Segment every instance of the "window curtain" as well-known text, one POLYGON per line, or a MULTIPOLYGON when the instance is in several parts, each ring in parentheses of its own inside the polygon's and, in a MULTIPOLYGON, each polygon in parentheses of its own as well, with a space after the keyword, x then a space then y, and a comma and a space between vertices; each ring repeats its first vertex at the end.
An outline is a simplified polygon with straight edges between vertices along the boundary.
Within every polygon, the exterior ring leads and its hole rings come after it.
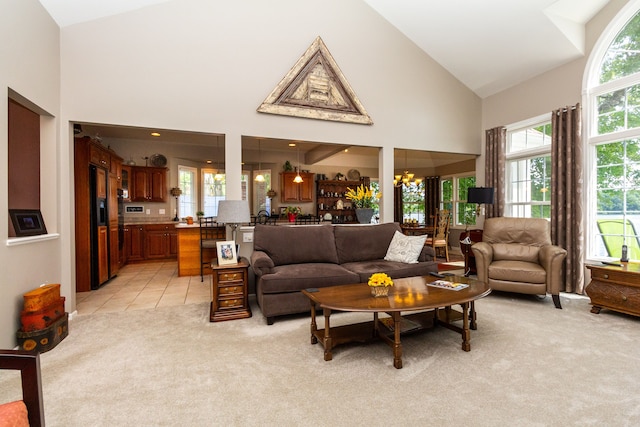
POLYGON ((426 177, 424 182, 425 194, 425 221, 426 225, 434 225, 433 222, 435 220, 435 216, 436 211, 440 208, 440 176, 434 177, 426 177))
POLYGON ((553 243, 567 250, 564 275, 565 279, 565 291, 584 294, 584 268, 583 264, 584 254, 583 199, 583 150, 581 132, 581 107, 579 103, 574 107, 566 107, 552 112, 552 136, 551 215, 551 237, 553 243))
POLYGON ((486 141, 485 178, 485 186, 494 188, 494 205, 485 205, 486 218, 497 217, 503 216, 505 203, 505 182, 506 128, 502 127, 497 127, 485 131, 486 141))

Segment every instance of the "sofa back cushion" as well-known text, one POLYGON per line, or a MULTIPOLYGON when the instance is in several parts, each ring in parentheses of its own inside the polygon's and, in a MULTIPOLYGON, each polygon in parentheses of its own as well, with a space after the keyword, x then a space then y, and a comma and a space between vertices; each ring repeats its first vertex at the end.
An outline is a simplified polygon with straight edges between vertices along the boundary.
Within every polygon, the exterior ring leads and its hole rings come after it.
POLYGON ((494 256, 494 260, 516 260, 537 263, 539 251, 541 247, 551 244, 550 231, 550 224, 548 220, 537 218, 522 218, 496 217, 485 220, 483 235, 483 241, 492 244, 494 256))
POLYGON ((389 245, 396 231, 402 232, 398 223, 382 223, 384 224, 364 225, 334 225, 335 243, 339 263, 355 262, 382 259, 386 256, 389 245))
POLYGON ((280 226, 264 225, 256 225, 254 232, 254 250, 265 252, 273 261, 275 266, 282 265, 318 262, 327 263, 338 263, 338 259, 334 239, 333 227, 329 225, 284 225, 280 226))

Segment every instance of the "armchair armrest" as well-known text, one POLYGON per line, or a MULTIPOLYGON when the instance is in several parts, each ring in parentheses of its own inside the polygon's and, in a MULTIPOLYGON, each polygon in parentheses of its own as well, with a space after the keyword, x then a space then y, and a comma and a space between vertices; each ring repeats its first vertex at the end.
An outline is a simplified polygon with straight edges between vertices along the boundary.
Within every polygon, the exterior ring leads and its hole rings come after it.
POLYGON ((561 285, 563 283, 562 274, 563 269, 562 268, 564 260, 567 254, 567 250, 555 245, 547 245, 540 248, 539 255, 539 263, 545 270, 547 274, 547 292, 553 295, 558 295, 560 291, 561 285))
POLYGON ((477 273, 478 279, 483 282, 488 283, 488 267, 491 263, 493 259, 493 247, 489 243, 483 242, 479 242, 472 245, 471 248, 475 257, 477 273))
POLYGON ((434 261, 435 259, 435 251, 433 247, 429 246, 424 246, 421 251, 420 256, 419 254, 418 261, 421 262, 434 261))
POLYGON ((272 259, 265 252, 261 251, 254 251, 251 256, 251 261, 250 263, 254 271, 255 275, 259 277, 265 274, 271 273, 275 265, 272 259))

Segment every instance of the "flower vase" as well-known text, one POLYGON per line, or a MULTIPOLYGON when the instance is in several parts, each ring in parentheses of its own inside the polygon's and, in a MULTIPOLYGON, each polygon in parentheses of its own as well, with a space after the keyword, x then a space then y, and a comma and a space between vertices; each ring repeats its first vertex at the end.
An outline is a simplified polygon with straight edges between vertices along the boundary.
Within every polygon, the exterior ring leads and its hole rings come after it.
POLYGON ((288 221, 292 223, 295 222, 296 216, 296 214, 290 213, 286 214, 288 215, 288 221))
POLYGON ((389 291, 389 287, 385 286, 370 286, 370 288, 372 296, 377 297, 384 297, 388 296, 389 291))
POLYGON ((358 208, 355 210, 357 221, 358 219, 358 223, 363 224, 369 224, 371 223, 371 219, 374 211, 373 208, 358 208))

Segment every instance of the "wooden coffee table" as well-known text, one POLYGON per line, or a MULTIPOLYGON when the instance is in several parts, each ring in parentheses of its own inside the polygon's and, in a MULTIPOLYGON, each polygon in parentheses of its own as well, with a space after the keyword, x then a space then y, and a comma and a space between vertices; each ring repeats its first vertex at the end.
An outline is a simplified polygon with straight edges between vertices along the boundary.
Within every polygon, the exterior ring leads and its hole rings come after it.
POLYGON ((492 290, 483 282, 460 276, 447 276, 445 280, 469 284, 467 288, 458 291, 439 288, 427 285, 438 278, 431 276, 394 279, 394 285, 390 290, 388 297, 372 297, 367 283, 343 285, 302 291, 311 301, 311 344, 320 342, 324 348, 324 361, 332 360, 332 349, 338 345, 351 342, 366 342, 381 339, 393 348, 394 360, 394 367, 398 369, 402 368, 402 353, 401 334, 427 329, 440 324, 461 334, 462 338, 462 350, 470 352, 470 329, 477 329, 474 301, 489 294, 492 290), (373 313, 373 321, 335 327, 331 328, 330 319, 332 311, 373 313), (323 310, 325 329, 318 329, 316 321, 316 304, 323 310), (379 318, 379 313, 387 313, 391 318, 379 318), (462 308, 460 312, 451 308, 458 305, 462 308), (462 327, 452 323, 462 320, 462 327), (409 314, 402 316, 402 311, 409 314))

